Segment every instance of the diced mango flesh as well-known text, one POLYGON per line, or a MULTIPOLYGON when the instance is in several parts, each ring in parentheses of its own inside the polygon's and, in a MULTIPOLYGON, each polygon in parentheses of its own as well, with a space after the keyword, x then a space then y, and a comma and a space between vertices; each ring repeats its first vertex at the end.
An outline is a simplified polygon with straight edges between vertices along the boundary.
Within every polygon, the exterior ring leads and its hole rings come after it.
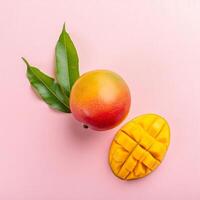
POLYGON ((163 159, 168 148, 170 140, 170 130, 167 121, 160 116, 153 114, 145 114, 147 115, 142 115, 132 120, 123 126, 117 133, 114 138, 110 148, 109 161, 110 166, 114 174, 121 179, 128 180, 140 178, 146 176, 158 167, 163 159))

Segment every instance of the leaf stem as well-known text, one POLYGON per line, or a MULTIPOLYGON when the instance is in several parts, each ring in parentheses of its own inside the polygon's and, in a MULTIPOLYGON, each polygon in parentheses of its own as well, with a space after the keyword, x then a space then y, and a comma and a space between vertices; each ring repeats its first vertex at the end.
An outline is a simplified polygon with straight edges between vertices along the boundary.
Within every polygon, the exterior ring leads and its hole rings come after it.
POLYGON ((88 125, 84 124, 83 123, 83 128, 88 129, 89 128, 88 125))
POLYGON ((20 58, 25 62, 25 63, 27 66, 31 66, 30 65, 27 60, 23 57, 20 58))

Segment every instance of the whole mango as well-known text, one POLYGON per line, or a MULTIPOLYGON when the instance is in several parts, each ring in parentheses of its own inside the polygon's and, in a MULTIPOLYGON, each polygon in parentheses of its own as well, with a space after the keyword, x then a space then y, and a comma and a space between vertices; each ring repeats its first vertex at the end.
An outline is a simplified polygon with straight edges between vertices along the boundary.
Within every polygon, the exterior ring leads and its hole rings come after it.
POLYGON ((125 81, 117 74, 111 71, 107 70, 94 70, 96 71, 91 71, 84 74, 76 81, 72 88, 70 96, 70 108, 75 118, 86 126, 98 131, 107 130, 113 128, 119 124, 125 118, 129 111, 131 100, 130 92, 128 87, 125 81))

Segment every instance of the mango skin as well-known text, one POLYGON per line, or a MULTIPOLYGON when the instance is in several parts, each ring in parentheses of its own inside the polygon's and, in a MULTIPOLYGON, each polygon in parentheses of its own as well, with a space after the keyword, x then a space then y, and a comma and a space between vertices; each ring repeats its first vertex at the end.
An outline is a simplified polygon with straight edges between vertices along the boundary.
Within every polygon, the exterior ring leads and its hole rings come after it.
POLYGON ((70 108, 75 118, 79 121, 86 125, 95 130, 101 131, 106 130, 113 128, 123 121, 123 120, 128 114, 131 102, 131 98, 129 89, 127 85, 123 79, 117 74, 111 71, 107 70, 94 70, 96 71, 91 71, 84 74, 76 81, 72 88, 70 96, 70 108))

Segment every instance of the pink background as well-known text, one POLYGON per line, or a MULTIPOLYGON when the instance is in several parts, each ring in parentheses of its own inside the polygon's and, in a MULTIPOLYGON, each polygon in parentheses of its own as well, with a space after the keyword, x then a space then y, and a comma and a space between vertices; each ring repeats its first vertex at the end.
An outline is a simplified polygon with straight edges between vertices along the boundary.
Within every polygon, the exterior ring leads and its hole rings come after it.
POLYGON ((0 10, 0 42, 1 61, 0 68, 1 75, 0 82, 1 99, 0 126, 0 200, 7 200, 97 200, 146 199, 151 200, 186 199, 195 200, 200 199, 200 78, 200 0, 167 0, 161 1, 137 0, 98 0, 55 0, 8 0, 1 1, 0 10), (105 133, 100 133, 85 129, 69 115, 53 111, 35 96, 30 87, 25 75, 26 68, 20 57, 24 56, 34 65, 38 66, 44 71, 52 75, 54 71, 54 48, 64 21, 79 53, 81 73, 98 68, 104 68, 112 70, 120 74, 128 83, 132 92, 132 107, 128 117, 123 123, 138 115, 151 112, 163 115, 168 120, 171 127, 171 143, 166 157, 163 163, 154 173, 147 177, 136 181, 124 182, 116 178, 112 173, 107 162, 109 145, 118 127, 105 133))

